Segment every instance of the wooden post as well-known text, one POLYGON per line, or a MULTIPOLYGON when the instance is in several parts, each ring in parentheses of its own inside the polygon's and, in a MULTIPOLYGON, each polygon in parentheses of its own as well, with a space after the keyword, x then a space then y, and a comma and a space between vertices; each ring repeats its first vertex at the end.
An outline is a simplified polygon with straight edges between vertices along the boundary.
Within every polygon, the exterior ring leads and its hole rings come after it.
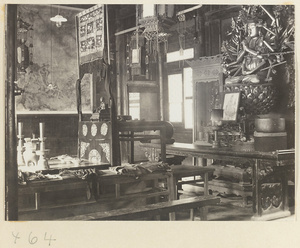
POLYGON ((158 61, 158 65, 159 83, 159 103, 160 109, 159 107, 160 113, 160 120, 165 120, 164 109, 164 96, 163 73, 163 63, 160 45, 158 42, 157 47, 158 61))
POLYGON ((40 193, 36 192, 35 195, 35 209, 38 210, 40 209, 40 193))
POLYGON ((259 195, 259 188, 260 184, 258 176, 260 164, 260 161, 257 159, 255 159, 255 163, 253 167, 252 178, 252 188, 253 196, 252 194, 253 206, 253 212, 255 216, 261 216, 260 206, 259 195))
MULTIPOLYGON (((205 196, 209 195, 208 183, 209 179, 208 176, 208 172, 206 172, 203 177, 204 181, 204 194, 205 196)), ((200 210, 201 219, 203 220, 207 220, 208 211, 208 207, 204 206, 206 207, 202 207, 200 210)))
POLYGON ((120 193, 121 195, 120 190, 120 184, 116 183, 115 186, 115 196, 116 198, 120 198, 120 193))
POLYGON ((111 65, 110 56, 110 40, 115 38, 114 37, 110 35, 109 24, 109 18, 108 13, 109 13, 108 9, 108 5, 106 5, 105 9, 106 13, 105 15, 106 29, 107 47, 107 51, 108 59, 107 57, 108 64, 106 70, 105 85, 109 85, 110 106, 110 115, 111 121, 112 135, 111 146, 113 153, 112 151, 111 165, 114 166, 120 165, 121 163, 120 141, 119 140, 119 130, 117 118, 117 101, 115 93, 116 89, 115 84, 117 82, 112 80, 117 80, 112 76, 116 73, 115 66, 114 69, 111 65))
POLYGON ((164 126, 165 127, 161 127, 160 132, 161 150, 161 158, 162 162, 166 162, 166 127, 164 126))
POLYGON ((77 103, 78 121, 78 126, 79 128, 79 124, 82 120, 82 114, 81 97, 81 76, 81 68, 80 64, 79 47, 79 34, 78 30, 79 26, 79 20, 77 15, 75 19, 76 38, 77 50, 76 49, 77 54, 78 70, 78 79, 76 82, 76 91, 77 103))
MULTIPOLYGON (((126 59, 124 50, 125 44, 124 40, 125 40, 123 35, 120 35, 115 37, 116 45, 115 57, 116 65, 116 73, 117 93, 117 113, 121 115, 122 115, 124 106, 122 98, 122 92, 123 94, 122 85, 123 79, 122 75, 125 74, 126 76, 126 70, 124 70, 124 66, 123 63, 126 59)), ((117 23, 116 31, 120 31, 123 27, 122 22, 118 19, 116 14, 115 22, 117 23)))
MULTIPOLYGON (((175 176, 174 177, 173 172, 171 172, 170 175, 167 180, 169 195, 169 201, 173 201, 173 200, 177 199, 177 189, 176 184, 177 186, 177 180, 175 176)), ((169 212, 169 219, 170 221, 174 221, 176 220, 176 216, 175 212, 171 212, 170 214, 169 212)))
POLYGON ((134 132, 132 131, 128 132, 130 133, 130 140, 131 138, 130 145, 130 156, 129 160, 132 165, 134 162, 134 132))
POLYGON ((287 170, 287 166, 284 166, 284 168, 282 174, 281 182, 282 186, 282 192, 283 196, 282 200, 283 204, 283 211, 289 211, 288 194, 288 185, 287 170))
POLYGON ((5 218, 10 221, 14 220, 18 220, 18 176, 17 153, 17 146, 15 122, 15 104, 14 85, 16 74, 16 41, 17 11, 17 5, 8 4, 6 8, 7 15, 6 36, 5 42, 6 54, 6 108, 5 117, 6 121, 5 132, 5 218))
POLYGON ((195 218, 194 213, 194 209, 190 209, 190 220, 193 221, 194 221, 195 218))

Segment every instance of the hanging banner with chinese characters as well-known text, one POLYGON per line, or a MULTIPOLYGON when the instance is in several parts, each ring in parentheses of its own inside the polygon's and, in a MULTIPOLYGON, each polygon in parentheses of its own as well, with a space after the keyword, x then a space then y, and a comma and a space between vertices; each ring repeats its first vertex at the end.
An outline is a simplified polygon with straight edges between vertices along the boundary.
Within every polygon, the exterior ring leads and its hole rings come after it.
POLYGON ((78 14, 78 25, 77 29, 78 33, 79 58, 79 61, 81 65, 85 63, 93 61, 99 59, 103 57, 104 41, 104 5, 96 5, 91 8, 84 11, 78 14))

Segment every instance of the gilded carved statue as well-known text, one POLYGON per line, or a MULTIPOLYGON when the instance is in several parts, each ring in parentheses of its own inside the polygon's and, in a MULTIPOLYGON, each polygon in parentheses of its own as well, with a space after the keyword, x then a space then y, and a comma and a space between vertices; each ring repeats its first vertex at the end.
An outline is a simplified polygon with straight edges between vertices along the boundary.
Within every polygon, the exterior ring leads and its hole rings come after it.
POLYGON ((223 42, 222 48, 223 56, 223 66, 226 77, 225 84, 250 83, 263 83, 272 81, 272 75, 276 73, 276 67, 285 63, 284 54, 293 53, 294 43, 294 28, 293 15, 288 14, 293 11, 292 6, 273 6, 272 12, 261 5, 257 6, 243 6, 237 19, 232 19, 232 31, 227 35, 231 38, 223 42))

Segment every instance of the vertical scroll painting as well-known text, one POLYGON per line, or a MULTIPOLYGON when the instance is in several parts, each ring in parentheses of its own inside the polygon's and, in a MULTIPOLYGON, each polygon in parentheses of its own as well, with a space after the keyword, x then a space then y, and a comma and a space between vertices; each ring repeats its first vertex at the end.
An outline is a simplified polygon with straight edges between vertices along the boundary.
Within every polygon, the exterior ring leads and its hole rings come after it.
POLYGON ((78 35, 79 59, 81 64, 87 63, 103 57, 104 41, 104 5, 97 5, 78 14, 78 25, 77 29, 78 35))
MULTIPOLYGON (((58 9, 56 6, 46 5, 21 5, 18 5, 18 13, 23 20, 33 25, 33 42, 32 62, 25 72, 19 73, 18 71, 17 80, 18 86, 24 89, 24 94, 15 97, 16 105, 16 110, 18 114, 33 112, 41 113, 50 112, 57 112, 76 113, 76 81, 78 78, 78 59, 76 37, 76 32, 75 17, 82 9, 69 8, 60 6, 59 14, 65 17, 68 21, 63 23, 61 27, 57 27, 55 23, 50 21, 50 18, 58 14, 58 9)), ((88 78, 82 83, 86 90, 83 90, 84 104, 82 109, 92 111, 91 92, 92 88, 92 84, 88 78)))

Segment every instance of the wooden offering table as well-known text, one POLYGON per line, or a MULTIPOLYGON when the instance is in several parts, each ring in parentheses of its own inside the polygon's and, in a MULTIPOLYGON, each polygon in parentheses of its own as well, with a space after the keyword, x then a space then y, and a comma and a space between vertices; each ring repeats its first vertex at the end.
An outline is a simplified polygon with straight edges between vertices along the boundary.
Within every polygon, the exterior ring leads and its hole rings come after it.
MULTIPOLYGON (((290 168, 294 169, 295 163, 295 151, 294 149, 270 152, 246 151, 235 151, 229 148, 214 148, 192 144, 179 143, 175 143, 171 145, 166 145, 166 153, 178 156, 190 156, 202 159, 202 165, 206 167, 208 159, 232 162, 232 161, 237 162, 249 163, 251 167, 251 180, 247 187, 235 183, 224 185, 222 186, 232 188, 236 186, 242 186, 235 191, 243 193, 243 189, 251 189, 252 192, 244 192, 247 194, 251 193, 253 205, 253 220, 269 220, 289 216, 290 214, 288 203, 288 182, 287 173, 290 168)), ((149 143, 141 143, 140 145, 148 154, 160 152, 160 148, 157 144, 149 143)), ((214 189, 214 185, 219 191, 220 187, 218 180, 212 180, 209 184, 209 188, 214 189)))
POLYGON ((39 179, 33 180, 24 185, 19 185, 19 220, 52 220, 67 217, 107 210, 144 205, 162 200, 173 199, 171 194, 173 185, 172 177, 172 173, 167 171, 163 172, 155 172, 141 175, 137 177, 118 174, 108 169, 104 170, 98 170, 92 167, 83 171, 79 168, 71 170, 66 173, 61 174, 55 178, 55 175, 50 175, 54 178, 39 179), (158 184, 159 180, 165 180, 167 183, 166 187, 162 187, 158 184), (86 177, 83 173, 87 172, 86 177))
MULTIPOLYGON (((108 218, 115 219, 142 217, 144 213, 146 217, 158 213, 169 213, 170 220, 176 220, 174 211, 191 209, 191 219, 193 219, 193 209, 198 207, 203 209, 201 219, 206 221, 207 217, 206 205, 217 204, 221 199, 208 195, 208 173, 214 172, 211 168, 188 166, 182 166, 170 167, 164 163, 146 163, 146 164, 118 166, 107 169, 97 169, 100 165, 89 165, 70 167, 60 170, 56 169, 46 171, 31 173, 31 177, 27 177, 23 184, 19 185, 19 220, 53 220, 57 219, 72 220, 76 220, 106 219, 108 218), (184 176, 190 176, 193 175, 201 175, 205 179, 204 183, 206 188, 204 196, 188 200, 182 199, 178 200, 176 186, 179 179, 184 176)), ((24 175, 29 176, 26 171, 24 175)))
MULTIPOLYGON (((174 192, 175 199, 178 199, 178 194, 177 196, 178 191, 177 187, 178 181, 184 177, 196 176, 200 176, 203 178, 204 184, 204 196, 208 196, 209 194, 208 190, 209 186, 209 174, 212 174, 214 170, 213 168, 196 166, 180 165, 174 165, 172 166, 171 166, 173 174, 173 178, 172 182, 173 186, 171 187, 174 192)), ((208 208, 204 207, 200 210, 202 210, 201 215, 201 219, 203 220, 207 220, 207 209, 208 208)))
POLYGON ((214 169, 209 167, 192 166, 186 165, 173 165, 172 167, 171 165, 174 180, 173 181, 173 186, 175 198, 178 198, 177 193, 176 186, 177 188, 177 182, 184 177, 196 176, 200 176, 203 178, 204 184, 204 195, 208 195, 209 179, 209 174, 213 174, 214 169))

